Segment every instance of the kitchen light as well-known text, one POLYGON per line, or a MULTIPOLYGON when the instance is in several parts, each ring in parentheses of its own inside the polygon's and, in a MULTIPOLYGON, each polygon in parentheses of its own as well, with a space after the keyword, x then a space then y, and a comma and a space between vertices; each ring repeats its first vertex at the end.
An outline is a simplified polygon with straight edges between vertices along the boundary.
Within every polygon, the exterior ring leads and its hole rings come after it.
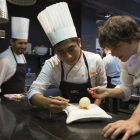
POLYGON ((36 3, 36 0, 6 0, 9 2, 13 4, 23 6, 27 6, 32 5, 36 3))
POLYGON ((5 38, 5 30, 0 30, 0 38, 3 39, 5 38))
POLYGON ((5 23, 9 21, 8 17, 8 13, 7 8, 6 0, 0 0, 0 23, 5 23))
POLYGON ((110 12, 109 14, 108 12, 105 16, 106 18, 107 16, 107 18, 111 16, 110 12))

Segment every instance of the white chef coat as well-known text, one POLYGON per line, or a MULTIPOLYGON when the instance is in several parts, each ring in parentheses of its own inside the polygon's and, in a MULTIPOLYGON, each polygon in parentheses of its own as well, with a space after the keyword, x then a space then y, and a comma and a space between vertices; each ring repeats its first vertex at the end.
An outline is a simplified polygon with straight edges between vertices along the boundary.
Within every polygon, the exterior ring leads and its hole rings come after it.
MULTIPOLYGON (((57 55, 56 55, 45 61, 45 63, 39 75, 36 80, 37 81, 34 81, 30 88, 28 92, 28 98, 30 99, 34 94, 38 93, 43 95, 47 90, 49 86, 53 83, 54 83, 56 87, 59 87, 61 80, 61 62, 57 55)), ((91 82, 92 87, 101 86, 102 86, 106 87, 107 83, 106 75, 104 65, 102 59, 99 54, 95 54, 90 52, 84 51, 83 52, 85 55, 88 63, 91 82)), ((75 66, 73 67, 63 62, 64 74, 64 81, 74 83, 83 83, 87 82, 88 78, 88 73, 87 68, 84 61, 83 54, 75 66), (72 69, 69 73, 69 71, 72 67, 72 69), (66 80, 66 75, 67 75, 67 79, 66 80), (68 73, 68 76, 67 74, 68 73)))
MULTIPOLYGON (((111 52, 107 53, 105 57, 104 56, 103 61, 105 65, 106 74, 109 78, 110 77, 120 76, 120 72, 119 59, 117 57, 113 57, 111 54, 111 52)), ((111 84, 115 85, 119 85, 120 83, 120 77, 116 77, 118 78, 111 78, 111 84)))
MULTIPOLYGON (((10 46, 7 50, 0 54, 0 86, 7 81, 14 75, 16 71, 16 67, 17 65, 14 57, 11 50, 11 48, 10 46)), ((26 62, 25 58, 23 54, 18 55, 14 53, 18 63, 22 63, 22 64, 26 63, 26 62)), ((0 91, 1 93, 1 88, 0 91)))
POLYGON ((116 86, 116 88, 120 88, 124 93, 125 94, 125 98, 124 101, 128 101, 133 93, 134 92, 134 88, 135 86, 139 86, 140 88, 140 43, 138 49, 137 54, 131 56, 126 62, 121 62, 120 60, 121 75, 120 79, 121 83, 120 85, 116 86))

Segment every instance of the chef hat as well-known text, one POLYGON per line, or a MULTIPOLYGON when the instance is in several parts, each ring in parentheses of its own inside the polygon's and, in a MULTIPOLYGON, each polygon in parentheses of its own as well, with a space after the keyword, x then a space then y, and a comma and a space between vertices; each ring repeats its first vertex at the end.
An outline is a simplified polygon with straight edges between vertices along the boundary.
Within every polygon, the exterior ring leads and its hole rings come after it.
POLYGON ((16 17, 11 17, 11 38, 18 39, 28 39, 29 24, 29 22, 30 20, 26 18, 16 17))
POLYGON ((62 41, 73 37, 77 37, 76 29, 75 29, 73 21, 67 4, 66 2, 61 2, 52 5, 48 7, 37 15, 39 16, 37 17, 42 26, 50 41, 52 45, 53 46, 58 43, 62 41))

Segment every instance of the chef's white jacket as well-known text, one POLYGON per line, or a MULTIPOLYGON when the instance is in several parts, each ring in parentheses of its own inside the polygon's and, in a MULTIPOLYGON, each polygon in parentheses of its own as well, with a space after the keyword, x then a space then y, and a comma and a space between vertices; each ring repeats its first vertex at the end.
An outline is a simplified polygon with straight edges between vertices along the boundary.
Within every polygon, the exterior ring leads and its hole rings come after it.
MULTIPOLYGON (((16 67, 17 65, 14 57, 11 50, 11 48, 10 46, 7 50, 0 54, 0 87, 2 86, 1 85, 7 81, 14 75, 16 71, 16 67)), ((14 53, 18 63, 24 63, 22 64, 26 63, 26 62, 25 58, 23 54, 19 55, 18 55, 14 53)), ((0 88, 0 92, 1 92, 1 88, 0 88)))
MULTIPOLYGON (((43 95, 47 90, 49 86, 53 83, 54 83, 56 87, 59 87, 61 80, 61 62, 57 55, 56 55, 45 61, 45 63, 38 77, 37 77, 36 81, 34 81, 30 88, 28 92, 28 98, 30 99, 34 94, 38 93, 43 95)), ((95 54, 90 52, 83 51, 84 55, 85 54, 89 68, 90 77, 91 79, 91 83, 92 87, 101 86, 105 86, 106 88, 107 82, 106 75, 104 65, 102 59, 99 54, 95 54)), ((88 73, 87 68, 84 61, 83 54, 75 66, 73 67, 63 62, 64 74, 64 81, 74 83, 83 83, 87 82, 88 78, 88 73), (71 67, 73 69, 70 71, 71 67)))
POLYGON ((140 43, 138 49, 137 54, 133 55, 125 62, 120 62, 121 73, 121 77, 120 78, 121 84, 116 87, 116 88, 120 88, 124 93, 125 94, 125 98, 124 101, 128 101, 133 93, 134 91, 134 87, 136 86, 140 86, 140 43))
MULTIPOLYGON (((120 72, 119 59, 117 57, 113 57, 111 54, 111 52, 107 53, 105 57, 104 56, 103 61, 105 65, 106 75, 109 77, 121 76, 120 75, 121 70, 120 72)), ((118 78, 111 78, 111 84, 115 85, 119 85, 120 83, 120 77, 116 77, 118 78)))

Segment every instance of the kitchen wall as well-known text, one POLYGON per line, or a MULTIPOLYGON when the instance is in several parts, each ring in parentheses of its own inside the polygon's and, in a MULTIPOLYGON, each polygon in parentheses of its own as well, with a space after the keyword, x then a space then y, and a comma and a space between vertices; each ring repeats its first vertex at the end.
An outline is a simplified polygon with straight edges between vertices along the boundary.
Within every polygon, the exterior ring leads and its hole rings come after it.
MULTIPOLYGON (((4 30, 6 31, 6 35, 5 39, 0 39, 0 53, 6 50, 10 44, 11 32, 11 16, 19 17, 23 17, 31 19, 30 20, 29 36, 28 41, 30 43, 32 43, 32 48, 37 45, 45 45, 47 47, 51 47, 51 45, 44 31, 37 18, 38 13, 44 9, 45 8, 34 6, 19 6, 12 4, 8 2, 7 1, 8 14, 9 18, 9 22, 4 24, 0 24, 0 30, 4 30)), ((27 62, 27 67, 29 67, 31 68, 31 72, 36 73, 38 74, 40 71, 39 60, 40 62, 40 57, 39 57, 35 55, 25 55, 27 62)), ((49 54, 49 50, 48 52, 44 57, 44 59, 46 59, 50 57, 49 54)))
POLYGON ((81 38, 82 48, 82 49, 86 51, 95 52, 96 50, 96 9, 95 9, 92 7, 90 7, 86 5, 80 5, 76 7, 72 9, 71 8, 71 12, 73 17, 74 23, 78 34, 79 35, 77 36, 81 38))
POLYGON ((12 4, 8 2, 7 3, 8 12, 9 18, 9 22, 4 24, 1 24, 0 26, 0 30, 5 30, 6 32, 6 38, 2 40, 1 38, 0 43, 0 52, 4 51, 8 47, 10 43, 9 44, 9 40, 11 36, 11 16, 24 17, 29 18, 30 20, 29 37, 29 42, 33 44, 32 45, 33 47, 37 45, 44 45, 48 47, 52 46, 51 45, 49 41, 38 20, 37 21, 37 16, 39 12, 43 10, 44 8, 39 7, 35 6, 19 6, 12 4))
MULTIPOLYGON (((11 16, 20 17, 25 17, 30 19, 29 37, 28 42, 31 43, 32 43, 32 48, 37 45, 44 45, 50 48, 52 46, 51 45, 46 35, 39 22, 37 18, 38 13, 44 9, 45 8, 32 5, 34 6, 20 6, 12 4, 8 2, 7 1, 8 14, 9 18, 9 22, 4 24, 0 24, 0 30, 4 30, 6 31, 6 35, 5 39, 0 39, 0 53, 6 50, 10 44, 11 30, 11 16)), ((96 10, 93 8, 82 5, 78 5, 80 6, 70 8, 74 22, 77 31, 78 37, 82 38, 82 44, 83 44, 82 48, 85 50, 95 52, 96 46, 95 48, 96 36, 96 10)), ((36 73, 37 74, 37 76, 41 69, 39 64, 41 57, 34 55, 25 55, 27 62, 27 67, 30 67, 32 73, 36 73)), ((44 60, 50 58, 49 51, 48 52, 43 58, 44 60)))

